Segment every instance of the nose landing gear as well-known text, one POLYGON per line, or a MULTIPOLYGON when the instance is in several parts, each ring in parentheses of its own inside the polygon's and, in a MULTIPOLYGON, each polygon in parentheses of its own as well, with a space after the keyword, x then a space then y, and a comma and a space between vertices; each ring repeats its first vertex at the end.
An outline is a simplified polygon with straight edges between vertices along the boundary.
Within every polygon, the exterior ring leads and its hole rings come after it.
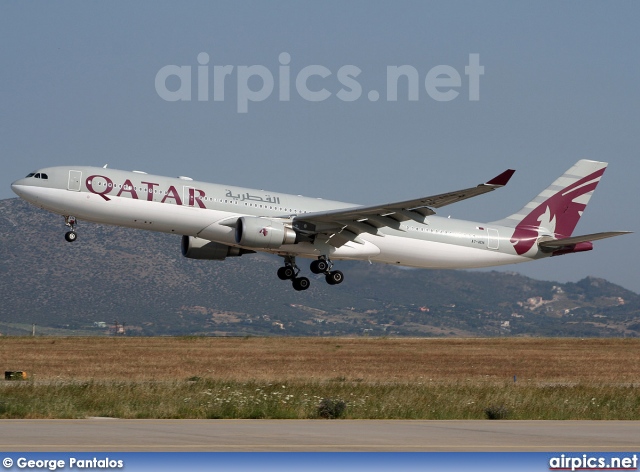
POLYGON ((68 242, 73 242, 77 239, 77 235, 75 231, 75 229, 77 222, 76 218, 72 216, 65 216, 65 225, 69 227, 71 229, 65 235, 65 240, 68 242))

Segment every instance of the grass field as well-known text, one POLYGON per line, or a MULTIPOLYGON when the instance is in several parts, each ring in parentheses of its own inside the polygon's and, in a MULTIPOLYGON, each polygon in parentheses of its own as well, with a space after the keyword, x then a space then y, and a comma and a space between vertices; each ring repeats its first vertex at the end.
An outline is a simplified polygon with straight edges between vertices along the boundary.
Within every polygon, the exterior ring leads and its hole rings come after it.
POLYGON ((0 337, 0 362, 5 371, 23 370, 29 375, 27 381, 0 381, 0 418, 78 418, 94 416, 134 418, 318 418, 323 398, 346 407, 338 416, 348 418, 465 419, 494 417, 516 419, 640 419, 640 339, 542 339, 518 338, 471 339, 325 338, 115 338, 0 337))

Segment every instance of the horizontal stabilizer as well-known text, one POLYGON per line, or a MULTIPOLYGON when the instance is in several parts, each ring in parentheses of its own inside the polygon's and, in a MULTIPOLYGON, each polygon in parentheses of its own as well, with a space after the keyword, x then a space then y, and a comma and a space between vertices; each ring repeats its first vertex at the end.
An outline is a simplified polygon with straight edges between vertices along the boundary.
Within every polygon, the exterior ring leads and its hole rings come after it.
POLYGON ((631 233, 630 231, 622 231, 618 232, 604 232, 572 237, 547 241, 543 241, 538 243, 541 248, 547 248, 551 249, 562 248, 584 242, 588 242, 631 233))

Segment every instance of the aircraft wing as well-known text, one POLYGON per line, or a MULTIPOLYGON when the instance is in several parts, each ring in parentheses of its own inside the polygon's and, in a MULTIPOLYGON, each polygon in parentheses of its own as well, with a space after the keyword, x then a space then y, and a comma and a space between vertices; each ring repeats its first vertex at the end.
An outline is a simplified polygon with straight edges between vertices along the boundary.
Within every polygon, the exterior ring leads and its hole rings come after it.
POLYGON ((361 243, 357 236, 364 232, 377 235, 380 228, 387 227, 399 230, 402 222, 412 220, 423 224, 428 216, 435 214, 434 208, 438 208, 492 191, 498 188, 505 186, 515 171, 510 169, 492 179, 475 187, 450 192, 411 200, 374 206, 362 206, 322 212, 309 213, 294 217, 293 226, 296 230, 304 234, 326 235, 326 243, 338 248, 350 241, 361 243))

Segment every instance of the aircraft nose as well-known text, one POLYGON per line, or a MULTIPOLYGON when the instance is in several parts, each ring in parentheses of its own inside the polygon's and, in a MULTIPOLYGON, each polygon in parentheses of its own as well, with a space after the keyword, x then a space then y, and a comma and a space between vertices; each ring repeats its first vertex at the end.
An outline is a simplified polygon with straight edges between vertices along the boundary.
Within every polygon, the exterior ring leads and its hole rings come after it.
POLYGON ((18 195, 19 195, 19 188, 21 184, 20 183, 22 179, 18 180, 17 180, 12 183, 11 186, 12 191, 18 195))
POLYGON ((15 181, 11 184, 11 188, 13 192, 17 195, 21 197, 23 197, 25 192, 25 188, 27 187, 26 179, 23 178, 15 181))

